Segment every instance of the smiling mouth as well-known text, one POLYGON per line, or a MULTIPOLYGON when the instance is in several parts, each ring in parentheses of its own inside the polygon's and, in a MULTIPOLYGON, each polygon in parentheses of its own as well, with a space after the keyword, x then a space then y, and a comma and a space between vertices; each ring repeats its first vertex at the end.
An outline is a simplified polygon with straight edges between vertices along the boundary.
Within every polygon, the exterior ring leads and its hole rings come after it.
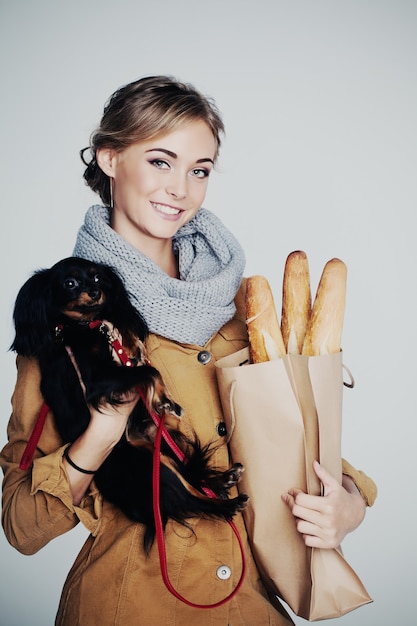
POLYGON ((175 208, 174 207, 163 204, 155 203, 156 202, 151 202, 152 205, 157 211, 166 215, 174 216, 177 215, 182 212, 181 209, 175 208))

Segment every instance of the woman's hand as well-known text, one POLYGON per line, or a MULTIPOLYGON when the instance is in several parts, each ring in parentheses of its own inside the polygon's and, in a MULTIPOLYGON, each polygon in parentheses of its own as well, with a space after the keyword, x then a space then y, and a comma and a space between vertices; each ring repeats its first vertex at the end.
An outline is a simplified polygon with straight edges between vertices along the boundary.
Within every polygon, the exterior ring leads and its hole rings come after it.
POLYGON ((342 485, 327 471, 319 463, 315 461, 313 465, 314 470, 324 487, 324 496, 309 495, 296 488, 291 489, 281 496, 290 509, 296 520, 296 526, 298 531, 303 537, 306 546, 329 549, 338 547, 346 535, 358 527, 365 515, 366 504, 352 480, 347 476, 343 476, 342 485))
MULTIPOLYGON (((71 444, 69 452, 71 460, 79 467, 92 471, 98 469, 120 439, 126 428, 127 421, 139 397, 136 392, 130 392, 124 396, 124 402, 117 406, 106 404, 100 407, 100 411, 90 408, 91 418, 87 429, 71 444)), ((63 462, 69 481, 74 505, 78 506, 81 502, 89 487, 94 475, 82 473, 69 464, 64 457, 63 462)))
POLYGON ((95 447, 112 448, 117 444, 125 431, 128 420, 139 398, 139 394, 134 389, 125 393, 119 397, 117 406, 103 402, 97 410, 90 406, 90 421, 85 433, 91 441, 95 442, 95 447))

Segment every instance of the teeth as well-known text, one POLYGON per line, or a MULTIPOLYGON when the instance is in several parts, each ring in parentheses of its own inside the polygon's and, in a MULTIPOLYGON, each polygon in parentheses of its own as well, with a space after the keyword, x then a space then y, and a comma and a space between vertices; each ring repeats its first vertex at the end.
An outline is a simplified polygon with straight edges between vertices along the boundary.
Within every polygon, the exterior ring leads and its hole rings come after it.
POLYGON ((169 206, 155 203, 152 203, 155 208, 159 211, 165 214, 170 215, 176 215, 180 213, 180 210, 169 206))

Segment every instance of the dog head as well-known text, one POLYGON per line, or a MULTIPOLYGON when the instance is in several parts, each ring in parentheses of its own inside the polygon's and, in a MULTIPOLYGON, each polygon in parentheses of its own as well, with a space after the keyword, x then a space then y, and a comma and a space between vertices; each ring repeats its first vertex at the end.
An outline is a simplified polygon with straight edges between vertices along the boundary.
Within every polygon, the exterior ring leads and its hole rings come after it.
POLYGON ((70 258, 58 262, 50 271, 50 300, 51 312, 57 316, 63 316, 76 321, 87 322, 102 316, 102 312, 106 307, 115 278, 111 274, 109 268, 103 268, 82 259, 70 258))
POLYGON ((58 262, 50 268, 37 271, 25 283, 20 290, 16 299, 13 316, 15 328, 15 338, 10 349, 26 356, 36 356, 42 348, 54 339, 56 326, 70 322, 86 323, 97 319, 105 319, 113 323, 123 335, 135 335, 142 341, 147 333, 146 324, 130 302, 121 279, 113 269, 108 266, 76 257, 69 257, 58 262))

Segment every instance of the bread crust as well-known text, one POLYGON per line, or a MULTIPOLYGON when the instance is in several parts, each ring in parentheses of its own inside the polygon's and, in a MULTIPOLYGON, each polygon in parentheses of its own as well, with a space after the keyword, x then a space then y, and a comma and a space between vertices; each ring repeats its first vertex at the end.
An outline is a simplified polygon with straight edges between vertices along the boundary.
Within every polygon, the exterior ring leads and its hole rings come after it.
POLYGON ((281 330, 286 352, 289 354, 301 354, 311 310, 311 296, 310 279, 308 261, 306 253, 302 251, 294 251, 288 255, 285 265, 282 292, 282 301, 281 330))
POLYGON ((334 258, 327 262, 322 273, 308 324, 302 351, 303 355, 315 356, 335 353, 341 351, 341 340, 345 307, 347 270, 346 266, 340 259, 334 258))
POLYGON ((250 358, 252 363, 259 363, 282 358, 285 354, 285 348, 270 286, 266 278, 262 276, 257 275, 247 278, 246 305, 246 322, 249 338, 249 342, 250 358))

